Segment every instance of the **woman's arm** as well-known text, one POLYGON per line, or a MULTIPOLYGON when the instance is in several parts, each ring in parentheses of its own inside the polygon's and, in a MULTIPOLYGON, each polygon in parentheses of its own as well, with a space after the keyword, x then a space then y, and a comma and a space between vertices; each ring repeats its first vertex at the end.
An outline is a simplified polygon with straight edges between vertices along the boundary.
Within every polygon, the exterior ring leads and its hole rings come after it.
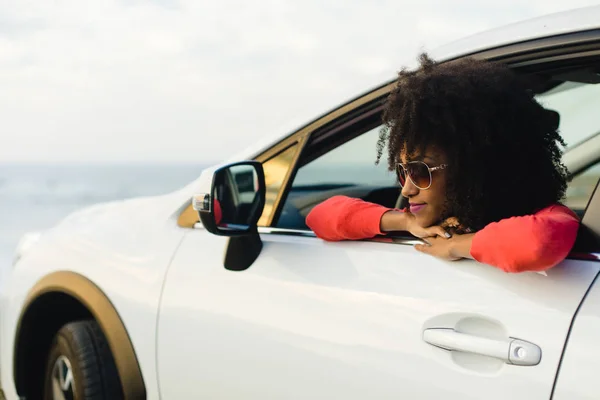
POLYGON ((480 231, 473 235, 470 248, 470 255, 477 261, 495 266, 507 272, 542 271, 550 268, 564 260, 571 250, 575 242, 579 226, 579 220, 576 214, 565 206, 557 204, 548 207, 532 215, 508 218, 488 225, 480 231))
POLYGON ((416 245, 416 250, 447 260, 457 260, 461 258, 470 258, 512 273, 547 270, 565 259, 575 242, 579 225, 579 221, 576 215, 566 207, 561 205, 554 205, 531 215, 504 219, 495 223, 491 223, 475 234, 455 235, 449 240, 443 241, 437 238, 427 239, 430 245, 416 245))
POLYGON ((319 238, 329 241, 356 240, 370 238, 393 231, 406 231, 418 237, 427 237, 437 235, 448 237, 442 227, 421 228, 414 223, 415 217, 411 214, 354 198, 343 196, 335 196, 314 207, 306 218, 306 223, 319 238))
POLYGON ((335 196, 315 206, 311 211, 306 218, 306 223, 318 237, 328 241, 353 240, 364 239, 383 234, 381 223, 383 215, 391 211, 391 209, 372 203, 366 202, 362 200, 343 196, 335 196))
POLYGON ((430 246, 417 244, 417 250, 448 260, 456 260, 462 258, 471 258, 509 272, 539 271, 551 268, 566 258, 575 242, 579 225, 578 217, 564 205, 554 205, 546 208, 533 215, 509 218, 490 224, 475 234, 455 235, 450 239, 442 238, 443 230, 439 227, 421 228, 422 232, 411 225, 411 214, 345 196, 335 196, 315 207, 307 217, 307 224, 319 238, 331 241, 367 239, 391 231, 408 231, 419 237, 429 237, 430 246))

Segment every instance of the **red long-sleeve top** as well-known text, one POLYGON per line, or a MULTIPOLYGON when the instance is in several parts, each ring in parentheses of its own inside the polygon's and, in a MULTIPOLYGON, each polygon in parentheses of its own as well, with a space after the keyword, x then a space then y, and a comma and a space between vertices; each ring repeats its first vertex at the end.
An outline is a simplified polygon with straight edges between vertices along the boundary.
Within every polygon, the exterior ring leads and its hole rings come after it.
MULTIPOLYGON (((504 219, 498 222, 491 223, 476 233, 473 238, 470 253, 474 259, 512 273, 530 271, 541 271, 551 268, 566 258, 574 244, 579 226, 579 219, 568 207, 556 203, 532 215, 504 219)), ((329 241, 352 240, 365 239, 384 234, 380 229, 380 220, 384 213, 392 209, 358 199, 341 196, 335 196, 313 208, 305 220, 307 224, 319 238, 329 241)))

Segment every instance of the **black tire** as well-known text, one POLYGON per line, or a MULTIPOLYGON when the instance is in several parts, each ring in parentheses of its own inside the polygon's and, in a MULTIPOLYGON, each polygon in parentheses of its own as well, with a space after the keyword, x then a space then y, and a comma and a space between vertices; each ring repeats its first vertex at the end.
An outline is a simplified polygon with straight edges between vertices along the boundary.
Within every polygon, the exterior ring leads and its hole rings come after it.
POLYGON ((109 346, 97 322, 93 320, 85 320, 65 324, 57 333, 52 342, 47 361, 44 380, 44 400, 102 400, 106 399, 115 400, 123 399, 121 384, 109 346), (63 397, 53 391, 62 385, 59 390, 63 397), (69 371, 72 379, 69 379, 69 371))

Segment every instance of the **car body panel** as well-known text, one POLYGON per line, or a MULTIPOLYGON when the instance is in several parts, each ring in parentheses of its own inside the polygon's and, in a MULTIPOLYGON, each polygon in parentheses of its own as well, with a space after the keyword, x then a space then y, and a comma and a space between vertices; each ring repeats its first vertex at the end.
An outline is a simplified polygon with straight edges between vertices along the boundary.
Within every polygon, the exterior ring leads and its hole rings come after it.
POLYGON ((6 368, 13 365, 15 328, 18 323, 22 308, 31 289, 44 277, 56 271, 71 271, 82 275, 98 286, 114 306, 124 323, 137 355, 147 389, 149 399, 155 399, 158 392, 155 362, 155 342, 156 318, 162 285, 167 266, 185 231, 175 226, 174 218, 168 216, 180 205, 177 195, 164 197, 137 199, 94 206, 74 214, 52 229, 43 234, 36 245, 26 253, 10 272, 10 280, 2 294, 2 349, 1 356, 3 386, 8 398, 15 394, 13 385, 7 384, 13 381, 12 368, 6 368))
POLYGON ((454 58, 456 54, 466 55, 498 47, 552 36, 556 36, 600 28, 600 6, 595 5, 566 11, 554 13, 518 22, 471 35, 437 48, 433 54, 437 58, 443 59, 454 58))
POLYGON ((570 400, 597 399, 600 394, 600 382, 597 376, 600 366, 600 347, 597 340, 600 336, 600 280, 596 280, 578 311, 577 315, 571 330, 557 379, 553 400, 570 400))
POLYGON ((98 323, 104 333, 114 360, 122 386, 125 400, 131 399, 146 398, 146 393, 140 366, 131 341, 120 317, 111 302, 101 290, 85 277, 77 273, 64 271, 57 271, 43 277, 30 292, 22 311, 16 331, 19 338, 15 346, 15 381, 18 389, 26 389, 31 383, 31 375, 36 366, 35 360, 30 357, 45 349, 44 333, 49 322, 57 321, 60 327, 60 309, 51 308, 54 312, 49 320, 45 315, 40 315, 41 310, 47 310, 49 304, 58 305, 51 298, 68 296, 81 304, 98 323))
POLYGON ((572 317, 584 294, 599 270, 600 263, 570 260, 546 273, 507 274, 497 269, 471 261, 444 262, 418 252, 408 245, 371 242, 326 243, 316 238, 263 234, 264 247, 260 256, 248 270, 242 272, 228 271, 222 265, 227 238, 212 235, 200 228, 185 237, 170 267, 161 303, 158 349, 161 396, 165 398, 217 397, 234 398, 431 398, 516 399, 549 398, 552 386, 572 317), (490 321, 495 321, 494 333, 530 341, 542 348, 542 363, 531 367, 513 366, 486 360, 453 358, 449 352, 428 345, 422 339, 422 330, 428 327, 452 327, 460 320, 472 320, 480 328, 490 321))

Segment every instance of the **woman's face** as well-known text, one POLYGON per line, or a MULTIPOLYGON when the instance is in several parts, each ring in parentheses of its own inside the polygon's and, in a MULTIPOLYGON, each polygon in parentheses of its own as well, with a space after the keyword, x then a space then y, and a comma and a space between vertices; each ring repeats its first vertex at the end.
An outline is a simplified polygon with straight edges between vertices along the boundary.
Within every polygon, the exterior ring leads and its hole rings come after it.
MULTIPOLYGON (((420 189, 409 179, 407 179, 402 189, 402 196, 409 198, 410 211, 416 218, 417 223, 423 227, 428 227, 440 223, 443 216, 446 199, 447 169, 439 169, 431 172, 431 186, 427 189, 420 189)), ((446 156, 443 152, 429 147, 424 153, 408 156, 404 150, 401 154, 400 159, 401 163, 407 163, 411 161, 421 161, 427 164, 431 168, 440 166, 442 164, 448 164, 446 156)))

